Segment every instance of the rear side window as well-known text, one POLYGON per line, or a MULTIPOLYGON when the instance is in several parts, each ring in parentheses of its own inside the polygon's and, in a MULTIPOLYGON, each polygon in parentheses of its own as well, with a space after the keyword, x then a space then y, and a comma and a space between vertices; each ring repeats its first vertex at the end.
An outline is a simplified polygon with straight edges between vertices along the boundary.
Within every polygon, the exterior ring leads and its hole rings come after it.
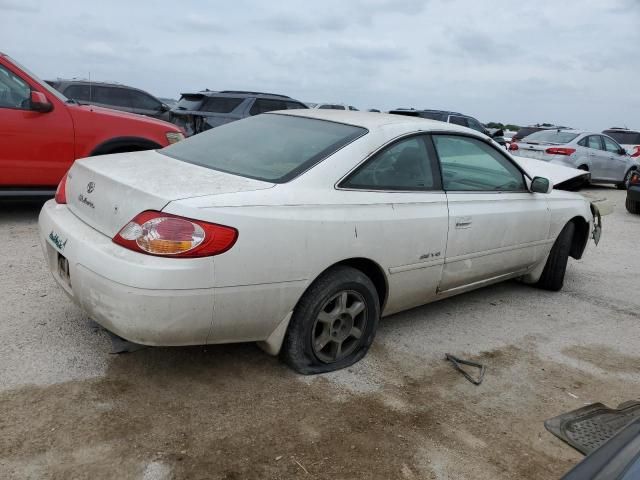
POLYGON ((250 178, 277 183, 287 182, 354 140, 367 133, 366 129, 359 127, 321 120, 278 114, 251 117, 219 126, 158 151, 175 159, 212 169, 250 178))
POLYGON ((204 101, 200 109, 202 111, 214 113, 230 113, 238 107, 244 100, 243 98, 217 97, 207 97, 204 101))
POLYGON ((466 127, 469 127, 468 122, 466 118, 458 116, 451 116, 450 115, 449 120, 450 123, 466 127))
POLYGON ((397 190, 401 191, 432 190, 439 187, 436 161, 429 156, 425 141, 423 136, 416 136, 399 141, 376 154, 339 186, 349 188, 375 190, 397 190))
POLYGON ((482 124, 476 120, 472 118, 467 119, 469 127, 481 133, 486 133, 486 131, 482 124))
POLYGON ((433 135, 434 143, 440 160, 444 189, 450 191, 488 191, 492 192, 507 191, 526 191, 523 173, 504 156, 491 146, 480 140, 463 136, 443 135, 433 135))
POLYGON ((286 108, 289 109, 307 109, 308 107, 303 104, 296 102, 287 101, 286 104, 286 108))
POLYGON ((128 90, 130 96, 133 108, 143 109, 148 110, 159 110, 161 106, 161 103, 146 93, 134 90, 128 90))
POLYGON ((190 95, 192 94, 186 94, 182 95, 175 108, 179 110, 184 110, 195 111, 199 110, 204 98, 204 95, 198 94, 190 95))
POLYGON ((625 145, 640 145, 640 132, 633 132, 613 131, 609 130, 604 132, 615 140, 619 143, 625 145))
POLYGON ((89 85, 84 85, 80 84, 78 85, 71 85, 64 90, 64 95, 69 98, 79 101, 84 102, 90 102, 90 89, 89 85))
POLYGON ((422 118, 441 121, 446 121, 446 115, 440 112, 419 112, 418 116, 422 118))
POLYGON ((91 86, 91 97, 90 101, 92 102, 116 106, 131 108, 131 101, 129 93, 129 90, 117 87, 95 86, 91 86))
POLYGON ((565 144, 570 142, 577 138, 578 134, 565 131, 551 130, 542 130, 528 135, 525 139, 526 142, 538 143, 565 144))
POLYGON ((256 99, 253 105, 250 110, 250 115, 257 115, 262 113, 266 113, 271 111, 282 110, 286 110, 287 108, 286 102, 282 100, 266 99, 256 99))
POLYGON ((597 135, 591 135, 589 136, 584 138, 579 141, 578 144, 585 147, 598 150, 603 150, 603 148, 600 139, 601 137, 597 135))

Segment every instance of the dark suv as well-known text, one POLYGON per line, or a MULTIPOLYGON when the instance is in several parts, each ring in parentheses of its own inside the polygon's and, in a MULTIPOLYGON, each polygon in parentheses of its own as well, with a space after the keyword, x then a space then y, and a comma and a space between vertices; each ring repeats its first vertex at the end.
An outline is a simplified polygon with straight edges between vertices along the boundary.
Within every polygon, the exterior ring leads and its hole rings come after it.
POLYGON ((390 114, 396 114, 409 116, 413 116, 455 124, 473 129, 486 135, 493 138, 497 142, 502 145, 506 143, 502 137, 503 131, 499 130, 493 134, 481 123, 473 117, 456 112, 448 111, 424 109, 423 110, 400 108, 389 111, 390 114))
POLYGON ((114 83, 98 82, 79 80, 47 80, 46 82, 68 98, 75 100, 81 104, 89 104, 148 116, 168 121, 170 117, 169 111, 170 107, 145 91, 136 88, 114 83))
POLYGON ((267 93, 227 90, 218 92, 205 90, 195 93, 183 93, 176 106, 171 109, 171 121, 185 130, 188 135, 193 135, 220 125, 254 115, 271 111, 293 109, 308 109, 306 105, 287 96, 267 93))

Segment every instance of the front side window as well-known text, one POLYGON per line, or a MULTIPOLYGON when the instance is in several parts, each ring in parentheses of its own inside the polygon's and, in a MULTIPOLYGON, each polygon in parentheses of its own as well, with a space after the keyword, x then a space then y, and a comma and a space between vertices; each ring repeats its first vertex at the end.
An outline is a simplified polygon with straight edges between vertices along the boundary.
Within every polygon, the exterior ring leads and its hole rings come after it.
POLYGON ((434 143, 440 160, 444 190, 452 191, 526 191, 524 177, 520 170, 504 156, 493 147, 480 140, 463 136, 445 135, 433 135, 434 143))
POLYGON ((467 119, 469 127, 481 133, 486 133, 486 131, 482 124, 476 120, 472 118, 467 119))
POLYGON ((364 128, 333 122, 279 114, 267 114, 248 118, 219 126, 162 149, 160 153, 185 162, 228 173, 275 183, 285 183, 315 165, 341 148, 368 132, 364 128))
POLYGON ((134 108, 148 110, 160 110, 161 106, 160 102, 149 95, 145 93, 134 90, 129 90, 128 92, 131 98, 132 107, 134 108))
POLYGON ((0 108, 26 109, 30 109, 30 100, 31 90, 28 84, 11 72, 0 65, 0 108))
POLYGON ((611 139, 607 137, 601 137, 603 138, 606 151, 612 153, 619 153, 621 148, 616 142, 611 139))
POLYGON ((298 102, 287 101, 286 104, 286 108, 289 109, 305 109, 308 108, 304 105, 298 102))
POLYGON ((402 191, 425 190, 433 190, 439 187, 437 180, 436 164, 435 159, 429 157, 425 141, 423 136, 414 136, 407 139, 401 140, 381 151, 359 168, 344 182, 339 186, 349 188, 376 190, 397 190, 402 191))

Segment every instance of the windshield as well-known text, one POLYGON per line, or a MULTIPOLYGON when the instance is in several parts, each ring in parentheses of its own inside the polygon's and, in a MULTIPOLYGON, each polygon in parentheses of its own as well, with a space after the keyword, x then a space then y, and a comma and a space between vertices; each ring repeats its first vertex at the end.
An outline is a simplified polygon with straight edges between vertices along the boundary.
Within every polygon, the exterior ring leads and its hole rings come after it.
POLYGON ((523 139, 524 142, 537 143, 564 144, 568 143, 578 137, 578 134, 566 131, 550 130, 542 130, 527 136, 523 139))
POLYGON ((277 183, 285 183, 367 132, 364 128, 327 121, 279 114, 262 114, 217 127, 165 148, 159 152, 175 159, 217 170, 250 178, 277 183))
POLYGON ((50 93, 60 100, 64 102, 68 102, 70 100, 57 90, 42 80, 37 76, 30 71, 12 58, 8 57, 10 61, 28 75, 42 87, 50 93))

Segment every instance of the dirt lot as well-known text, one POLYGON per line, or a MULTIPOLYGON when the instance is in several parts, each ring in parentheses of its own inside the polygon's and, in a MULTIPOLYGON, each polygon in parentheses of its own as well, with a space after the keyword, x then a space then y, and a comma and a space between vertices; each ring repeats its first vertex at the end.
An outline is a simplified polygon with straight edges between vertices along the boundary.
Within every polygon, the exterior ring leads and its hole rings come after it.
POLYGON ((582 457, 543 429, 544 419, 598 400, 612 406, 637 397, 640 390, 640 301, 637 296, 640 258, 636 253, 640 231, 640 218, 624 211, 624 192, 598 187, 590 192, 611 199, 615 210, 605 218, 602 244, 589 250, 582 261, 570 261, 564 291, 552 294, 511 281, 384 319, 369 357, 349 370, 316 377, 300 377, 252 345, 149 349, 122 355, 110 355, 110 341, 57 289, 44 264, 36 233, 38 204, 0 204, 0 292, 0 478, 285 479, 544 479, 557 478, 582 457), (478 388, 469 383, 443 360, 445 351, 487 363, 486 381, 478 388))

